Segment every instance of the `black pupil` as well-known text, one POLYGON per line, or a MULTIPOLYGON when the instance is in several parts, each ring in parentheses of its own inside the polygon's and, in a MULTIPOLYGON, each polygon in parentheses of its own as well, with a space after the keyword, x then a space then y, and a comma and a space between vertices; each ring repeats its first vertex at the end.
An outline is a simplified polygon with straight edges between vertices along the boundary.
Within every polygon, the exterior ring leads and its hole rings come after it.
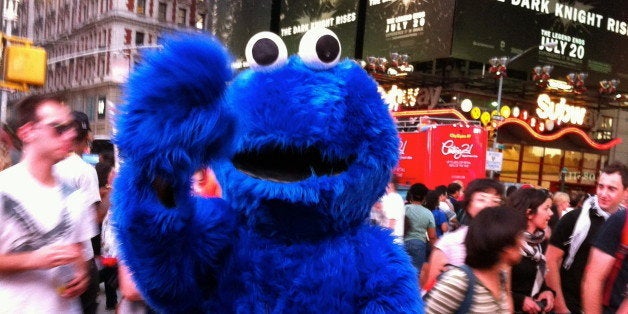
POLYGON ((255 42, 252 49, 252 54, 253 58, 257 64, 262 65, 269 65, 275 62, 279 55, 279 49, 275 42, 267 38, 263 38, 255 42))
POLYGON ((340 50, 340 46, 338 41, 334 37, 330 35, 324 35, 319 38, 316 44, 316 52, 319 59, 324 62, 327 63, 331 62, 335 60, 339 54, 340 50))

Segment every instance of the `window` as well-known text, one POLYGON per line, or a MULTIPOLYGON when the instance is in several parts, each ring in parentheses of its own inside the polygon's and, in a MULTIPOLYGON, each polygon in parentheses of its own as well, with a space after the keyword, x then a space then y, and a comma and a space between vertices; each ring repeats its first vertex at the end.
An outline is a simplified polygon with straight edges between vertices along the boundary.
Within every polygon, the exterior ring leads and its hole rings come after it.
POLYGON ((181 26, 185 26, 186 24, 186 20, 187 10, 183 8, 179 8, 177 11, 177 16, 176 21, 177 25, 181 26))
POLYGON ((521 146, 514 144, 504 144, 503 155, 502 171, 500 173, 500 180, 504 182, 517 182, 521 146))
POLYGON ((612 117, 606 116, 602 116, 599 125, 598 130, 594 131, 592 135, 597 140, 612 140, 613 119, 612 117))
POLYGON ((543 171, 541 180, 542 182, 541 186, 548 188, 550 187, 550 181, 560 181, 560 164, 562 157, 562 150, 553 148, 545 148, 545 154, 543 158, 543 171))
POLYGON ((97 106, 97 117, 99 120, 105 118, 106 108, 106 97, 104 96, 100 96, 98 97, 97 106))
POLYGON ((597 179, 597 173, 598 165, 601 156, 597 154, 584 153, 583 164, 581 175, 581 183, 588 184, 595 184, 597 179))
POLYGON ((206 24, 205 19, 206 21, 206 14, 197 14, 197 16, 195 26, 198 29, 204 29, 204 25, 206 24))
POLYGON ((157 15, 159 23, 160 22, 166 22, 167 20, 167 4, 163 2, 159 2, 158 7, 158 15, 157 15))
POLYGON ((578 175, 580 172, 583 155, 581 152, 571 151, 565 151, 564 166, 568 169, 568 173, 565 179, 566 182, 572 182, 574 183, 578 181, 579 177, 578 175))
POLYGON ((137 11, 135 11, 139 14, 145 15, 145 11, 146 1, 144 0, 137 0, 137 11))
POLYGON ((136 46, 140 46, 144 45, 144 40, 145 34, 142 32, 136 32, 135 40, 135 44, 136 46))

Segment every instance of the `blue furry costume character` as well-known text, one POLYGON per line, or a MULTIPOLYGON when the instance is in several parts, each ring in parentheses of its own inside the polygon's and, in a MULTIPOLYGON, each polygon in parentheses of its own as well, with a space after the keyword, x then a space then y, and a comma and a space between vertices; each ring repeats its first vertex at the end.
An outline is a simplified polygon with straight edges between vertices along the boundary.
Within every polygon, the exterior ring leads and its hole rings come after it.
POLYGON ((367 224, 371 206, 383 193, 397 159, 399 143, 395 126, 377 91, 375 82, 352 60, 339 61, 340 47, 337 37, 326 28, 306 33, 301 43, 299 56, 287 57, 285 46, 276 35, 266 32, 254 36, 247 47, 247 58, 252 68, 232 79, 229 55, 220 43, 206 35, 184 34, 169 36, 162 50, 148 53, 129 80, 126 100, 117 117, 115 139, 123 161, 114 189, 114 220, 123 257, 148 302, 160 311, 173 313, 423 313, 415 271, 402 247, 394 243, 390 231, 367 224), (195 197, 190 193, 190 178, 195 171, 209 165, 215 171, 223 190, 223 199, 195 197))

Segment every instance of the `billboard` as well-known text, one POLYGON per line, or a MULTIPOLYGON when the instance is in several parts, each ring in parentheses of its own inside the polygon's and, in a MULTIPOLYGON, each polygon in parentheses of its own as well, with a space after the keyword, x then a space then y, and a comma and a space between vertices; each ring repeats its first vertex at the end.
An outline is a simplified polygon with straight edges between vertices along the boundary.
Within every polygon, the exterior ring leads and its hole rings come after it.
POLYGON ((245 47, 250 38, 255 34, 262 31, 269 31, 271 26, 271 14, 272 0, 213 0, 207 2, 207 12, 206 16, 208 24, 208 29, 229 48, 237 62, 241 62, 245 60, 245 47))
POLYGON ((316 27, 326 27, 335 33, 338 37, 340 41, 342 49, 342 57, 354 58, 355 54, 355 49, 357 29, 358 9, 358 5, 359 1, 345 0, 329 0, 325 1, 299 0, 283 0, 281 3, 280 26, 280 35, 286 44, 289 55, 297 53, 300 40, 305 32, 316 27))
POLYGON ((628 79, 628 54, 622 52, 628 51, 628 13, 626 1, 610 1, 588 0, 572 1, 552 0, 459 0, 456 5, 452 57, 486 63, 489 58, 503 56, 512 57, 525 51, 529 48, 549 42, 558 42, 556 47, 533 50, 508 66, 518 70, 530 71, 535 65, 549 64, 562 68, 562 72, 571 71, 582 71, 590 74, 589 78, 594 80, 611 78, 628 79))
POLYGON ((410 62, 430 60, 436 58, 448 57, 450 53, 452 32, 454 0, 427 1, 423 0, 367 0, 365 23, 363 56, 364 60, 369 56, 389 58, 390 52, 396 52, 400 54, 408 54, 410 62))
POLYGON ((400 161, 395 171, 399 184, 408 185, 416 183, 422 183, 432 189, 439 185, 446 185, 459 179, 465 186, 473 179, 485 177, 486 156, 488 136, 486 130, 479 126, 432 125, 419 132, 405 133, 400 133, 400 161))

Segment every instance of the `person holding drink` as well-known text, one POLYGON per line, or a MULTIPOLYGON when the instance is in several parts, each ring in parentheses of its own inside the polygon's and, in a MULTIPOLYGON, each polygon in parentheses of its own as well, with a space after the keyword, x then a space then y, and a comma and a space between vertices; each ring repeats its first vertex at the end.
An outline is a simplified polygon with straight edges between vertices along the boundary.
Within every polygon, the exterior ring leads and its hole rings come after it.
POLYGON ((25 98, 16 105, 18 125, 16 133, 23 143, 23 157, 21 162, 0 173, 0 313, 82 313, 78 296, 85 291, 88 282, 87 269, 82 244, 96 234, 93 212, 89 211, 89 204, 82 194, 62 184, 53 172, 53 165, 66 157, 72 147, 72 142, 76 134, 70 110, 59 96, 32 95, 25 98))

